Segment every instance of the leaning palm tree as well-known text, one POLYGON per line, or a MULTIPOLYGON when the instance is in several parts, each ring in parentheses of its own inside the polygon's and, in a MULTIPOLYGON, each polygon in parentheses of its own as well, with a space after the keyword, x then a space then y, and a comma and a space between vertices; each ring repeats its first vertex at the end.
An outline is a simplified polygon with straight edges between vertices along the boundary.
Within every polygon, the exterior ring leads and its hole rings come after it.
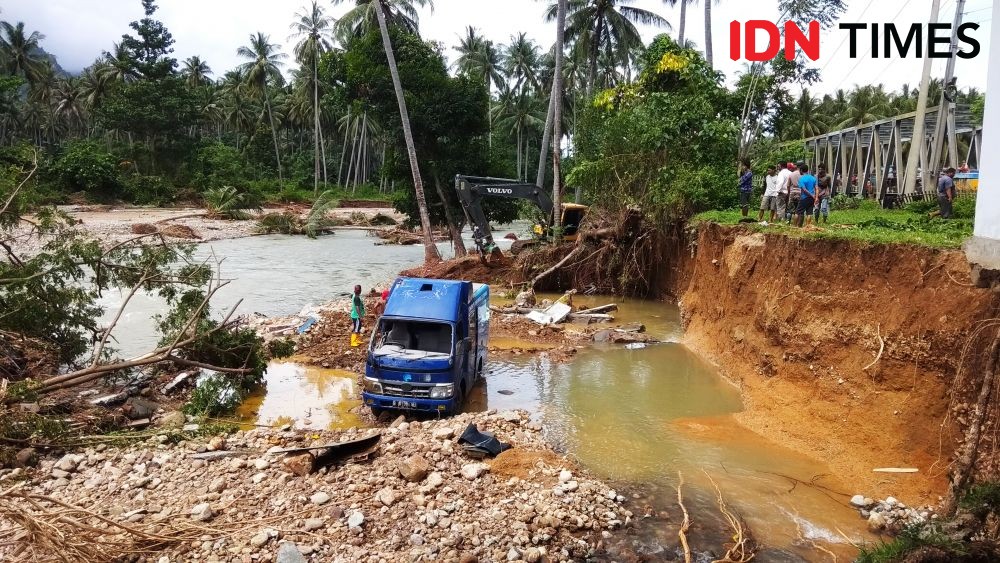
MULTIPOLYGON (((417 35, 419 26, 418 7, 428 7, 433 10, 433 0, 355 0, 355 8, 343 15, 337 24, 338 37, 344 42, 349 38, 363 35, 378 25, 376 6, 380 7, 388 25, 401 28, 408 32, 417 35)), ((346 0, 333 0, 333 5, 339 5, 346 0)))
POLYGON ((425 263, 432 263, 439 262, 441 258, 433 239, 429 214, 418 162, 405 99, 389 33, 386 15, 381 7, 388 0, 376 0, 380 3, 375 10, 399 109, 402 128, 414 185, 415 197, 422 227, 425 256, 425 263))
MULTIPOLYGON (((335 22, 333 18, 325 16, 323 8, 319 6, 317 1, 313 0, 310 8, 295 14, 296 19, 291 25, 292 34, 291 38, 297 37, 301 39, 294 49, 296 59, 304 66, 311 67, 313 92, 312 101, 313 113, 314 159, 314 194, 319 194, 319 183, 321 158, 320 147, 321 130, 319 100, 318 62, 321 55, 332 48, 333 39, 331 30, 335 22)), ((326 177, 324 172, 324 185, 326 182, 326 177)))
MULTIPOLYGON (((649 25, 664 28, 670 28, 669 22, 661 16, 651 11, 630 6, 635 0, 569 0, 565 40, 575 43, 574 56, 585 57, 589 64, 587 87, 586 92, 588 99, 592 93, 597 76, 599 58, 602 52, 613 51, 618 57, 627 59, 643 42, 635 24, 649 25)), ((558 4, 551 4, 546 11, 547 22, 555 20, 558 13, 558 4)))
POLYGON ((40 41, 46 36, 36 31, 29 34, 25 31, 24 22, 18 22, 15 26, 3 20, 0 24, 0 59, 3 63, 3 70, 8 74, 25 78, 29 83, 33 83, 39 75, 43 58, 39 56, 40 41))
POLYGON ((212 70, 204 60, 197 56, 192 56, 184 61, 184 65, 181 72, 181 76, 185 79, 189 87, 196 88, 207 84, 209 81, 208 75, 212 74, 212 70))
POLYGON ((279 68, 284 65, 283 60, 288 56, 279 51, 279 45, 269 42, 269 36, 261 32, 250 35, 250 45, 238 47, 237 56, 249 60, 241 66, 247 84, 257 96, 263 100, 264 106, 272 132, 279 182, 283 183, 282 167, 276 126, 273 117, 269 88, 270 84, 281 85, 283 78, 279 68))

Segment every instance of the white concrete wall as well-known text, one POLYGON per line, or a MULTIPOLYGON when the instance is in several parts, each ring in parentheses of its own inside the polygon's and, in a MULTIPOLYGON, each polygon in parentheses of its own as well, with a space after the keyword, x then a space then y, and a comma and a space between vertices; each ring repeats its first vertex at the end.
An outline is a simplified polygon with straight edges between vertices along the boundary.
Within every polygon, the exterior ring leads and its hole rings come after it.
MULTIPOLYGON (((1000 81, 1000 23, 994 22, 989 40, 988 69, 985 110, 983 126, 982 155, 974 230, 974 234, 978 238, 1000 241, 1000 157, 1000 81)), ((993 14, 1000 14, 1000 0, 993 0, 993 14)))

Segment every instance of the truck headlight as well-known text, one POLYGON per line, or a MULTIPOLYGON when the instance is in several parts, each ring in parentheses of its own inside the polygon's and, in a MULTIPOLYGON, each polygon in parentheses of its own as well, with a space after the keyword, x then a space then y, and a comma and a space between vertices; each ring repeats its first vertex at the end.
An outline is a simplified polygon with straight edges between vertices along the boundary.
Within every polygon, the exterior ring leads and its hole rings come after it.
POLYGON ((364 388, 366 392, 377 394, 382 394, 382 385, 378 380, 366 377, 364 380, 364 388))
POLYGON ((454 391, 454 384, 445 384, 443 385, 436 385, 431 387, 430 394, 430 398, 435 399, 444 399, 449 398, 453 395, 454 391))

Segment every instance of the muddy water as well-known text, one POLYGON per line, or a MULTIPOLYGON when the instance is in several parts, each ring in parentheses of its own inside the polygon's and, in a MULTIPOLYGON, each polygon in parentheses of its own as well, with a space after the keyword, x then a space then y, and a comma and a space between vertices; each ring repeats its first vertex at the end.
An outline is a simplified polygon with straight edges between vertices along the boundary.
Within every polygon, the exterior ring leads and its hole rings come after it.
MULTIPOLYGON (((729 415, 742 409, 738 390, 718 375, 717 371, 677 342, 681 330, 676 306, 635 302, 624 305, 616 315, 619 319, 645 322, 650 333, 668 342, 633 351, 612 345, 583 351, 569 363, 553 363, 546 357, 492 358, 485 378, 466 407, 471 410, 526 408, 542 421, 550 442, 605 478, 630 484, 646 493, 651 507, 675 515, 678 471, 684 476, 686 502, 701 525, 692 530, 692 539, 717 551, 725 525, 718 512, 714 480, 731 506, 742 512, 757 538, 771 548, 762 554, 762 560, 781 561, 815 560, 829 557, 814 543, 849 560, 856 552, 840 531, 854 541, 867 540, 856 512, 846 505, 852 490, 829 475, 828 467, 772 443, 738 426, 729 415)), ((676 530, 653 526, 640 535, 638 550, 645 553, 670 552, 677 543, 676 530)), ((590 305, 608 301, 595 297, 590 305)))
POLYGON ((273 426, 289 425, 302 429, 344 429, 362 425, 362 421, 356 413, 356 408, 361 405, 355 374, 345 371, 307 367, 293 361, 270 363, 265 376, 265 386, 250 396, 236 411, 236 418, 248 428, 254 425, 273 426))

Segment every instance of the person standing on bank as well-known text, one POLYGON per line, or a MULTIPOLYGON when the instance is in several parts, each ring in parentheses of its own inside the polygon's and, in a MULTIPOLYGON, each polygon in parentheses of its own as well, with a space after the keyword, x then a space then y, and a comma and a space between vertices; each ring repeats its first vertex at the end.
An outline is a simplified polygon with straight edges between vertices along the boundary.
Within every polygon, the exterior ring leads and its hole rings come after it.
POLYGON ((817 192, 818 181, 816 177, 809 173, 809 166, 803 163, 799 166, 800 176, 798 184, 800 189, 800 197, 795 215, 793 218, 793 226, 801 227, 812 222, 817 192))
POLYGON ((942 172, 938 180, 938 184, 937 188, 940 217, 944 219, 950 219, 952 216, 952 211, 953 201, 956 194, 955 189, 954 177, 956 173, 956 168, 950 167, 942 172))
POLYGON ((360 285, 355 285, 351 300, 351 307, 350 314, 352 321, 351 346, 356 347, 360 345, 361 340, 362 320, 365 315, 365 305, 361 293, 362 289, 360 285))
POLYGON ((814 222, 818 225, 820 221, 820 215, 822 214, 824 224, 828 223, 829 209, 829 202, 832 194, 831 177, 827 172, 824 164, 820 164, 818 172, 818 191, 814 214, 814 222))
POLYGON ((745 159, 741 162, 739 183, 738 184, 741 213, 744 218, 748 216, 750 201, 752 193, 752 173, 749 160, 745 159))
POLYGON ((779 177, 774 166, 767 167, 767 175, 765 178, 765 190, 761 200, 758 221, 763 223, 765 212, 770 211, 768 221, 774 223, 778 208, 777 202, 779 190, 778 181, 779 177))

